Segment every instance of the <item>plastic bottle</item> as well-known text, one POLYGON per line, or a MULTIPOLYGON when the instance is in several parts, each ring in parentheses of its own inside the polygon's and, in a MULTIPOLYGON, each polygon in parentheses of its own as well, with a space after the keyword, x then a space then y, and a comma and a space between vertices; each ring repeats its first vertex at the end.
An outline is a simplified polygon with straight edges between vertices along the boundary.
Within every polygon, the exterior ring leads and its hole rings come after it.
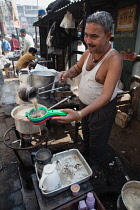
POLYGON ((79 200, 78 210, 87 210, 88 208, 86 203, 85 200, 81 200, 80 202, 79 200))
POLYGON ((89 210, 94 209, 95 205, 95 198, 93 194, 93 193, 90 192, 87 194, 86 203, 89 210))

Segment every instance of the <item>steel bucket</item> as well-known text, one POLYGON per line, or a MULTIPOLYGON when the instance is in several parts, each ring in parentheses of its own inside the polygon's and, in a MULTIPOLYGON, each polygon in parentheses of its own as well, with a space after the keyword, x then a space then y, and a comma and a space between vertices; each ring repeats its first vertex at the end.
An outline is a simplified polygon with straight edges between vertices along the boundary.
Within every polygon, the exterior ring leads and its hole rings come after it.
MULTIPOLYGON (((39 88, 44 87, 44 89, 40 91, 43 92, 41 91, 46 91, 52 89, 54 80, 56 75, 56 72, 46 71, 34 71, 33 72, 32 71, 30 76, 31 80, 31 85, 32 87, 36 87, 39 88), (47 86, 49 84, 51 85, 47 86), (53 83, 51 84, 49 83, 53 83), (48 87, 45 87, 46 86, 48 87)), ((43 99, 47 99, 51 97, 50 96, 51 92, 47 92, 47 93, 40 94, 39 97, 39 98, 43 99)))

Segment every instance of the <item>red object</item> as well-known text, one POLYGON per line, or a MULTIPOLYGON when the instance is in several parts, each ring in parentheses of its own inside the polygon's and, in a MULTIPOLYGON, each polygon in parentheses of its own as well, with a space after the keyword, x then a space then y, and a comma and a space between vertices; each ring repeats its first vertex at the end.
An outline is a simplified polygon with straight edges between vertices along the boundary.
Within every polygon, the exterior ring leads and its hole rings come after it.
POLYGON ((20 50, 20 45, 18 39, 17 39, 13 37, 12 38, 10 42, 11 46, 11 51, 18 50, 20 50))
POLYGON ((120 55, 122 56, 123 60, 129 60, 134 61, 136 59, 137 55, 135 52, 131 53, 130 54, 125 52, 126 51, 120 51, 120 55))

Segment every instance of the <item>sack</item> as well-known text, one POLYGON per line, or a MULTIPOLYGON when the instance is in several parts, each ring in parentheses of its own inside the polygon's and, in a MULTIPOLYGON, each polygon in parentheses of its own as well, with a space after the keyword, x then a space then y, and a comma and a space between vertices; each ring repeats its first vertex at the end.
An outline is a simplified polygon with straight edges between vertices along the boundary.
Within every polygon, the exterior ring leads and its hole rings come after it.
POLYGON ((55 26, 55 28, 52 28, 51 33, 51 46, 54 47, 61 49, 65 49, 70 43, 70 37, 68 33, 67 33, 63 27, 62 29, 58 23, 56 23, 55 26))
POLYGON ((122 128, 128 127, 127 126, 129 120, 128 119, 128 114, 125 113, 120 111, 119 109, 118 111, 115 118, 115 123, 122 128))
POLYGON ((72 15, 68 10, 64 17, 60 25, 60 27, 65 28, 75 28, 75 20, 72 15))
POLYGON ((62 49, 56 48, 51 46, 51 47, 48 48, 48 54, 61 55, 62 55, 63 52, 62 49))
POLYGON ((50 13, 51 13, 61 8, 70 3, 70 0, 57 0, 55 1, 51 3, 50 3, 46 9, 47 12, 50 13))

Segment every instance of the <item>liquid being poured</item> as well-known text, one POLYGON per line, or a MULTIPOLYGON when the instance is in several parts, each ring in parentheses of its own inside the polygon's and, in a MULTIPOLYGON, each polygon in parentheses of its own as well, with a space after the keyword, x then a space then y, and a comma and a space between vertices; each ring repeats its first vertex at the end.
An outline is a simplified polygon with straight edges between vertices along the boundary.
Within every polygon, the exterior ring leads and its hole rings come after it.
MULTIPOLYGON (((41 117, 41 113, 39 109, 38 108, 38 103, 36 98, 33 98, 29 100, 34 104, 36 111, 34 112, 34 116, 32 117, 37 118, 41 117)), ((39 131, 39 135, 41 135, 41 130, 40 125, 38 125, 39 131)))
POLYGON ((32 102, 35 107, 36 111, 34 114, 36 114, 37 118, 38 117, 42 116, 40 114, 40 110, 38 108, 38 103, 36 98, 32 98, 30 101, 32 102))

